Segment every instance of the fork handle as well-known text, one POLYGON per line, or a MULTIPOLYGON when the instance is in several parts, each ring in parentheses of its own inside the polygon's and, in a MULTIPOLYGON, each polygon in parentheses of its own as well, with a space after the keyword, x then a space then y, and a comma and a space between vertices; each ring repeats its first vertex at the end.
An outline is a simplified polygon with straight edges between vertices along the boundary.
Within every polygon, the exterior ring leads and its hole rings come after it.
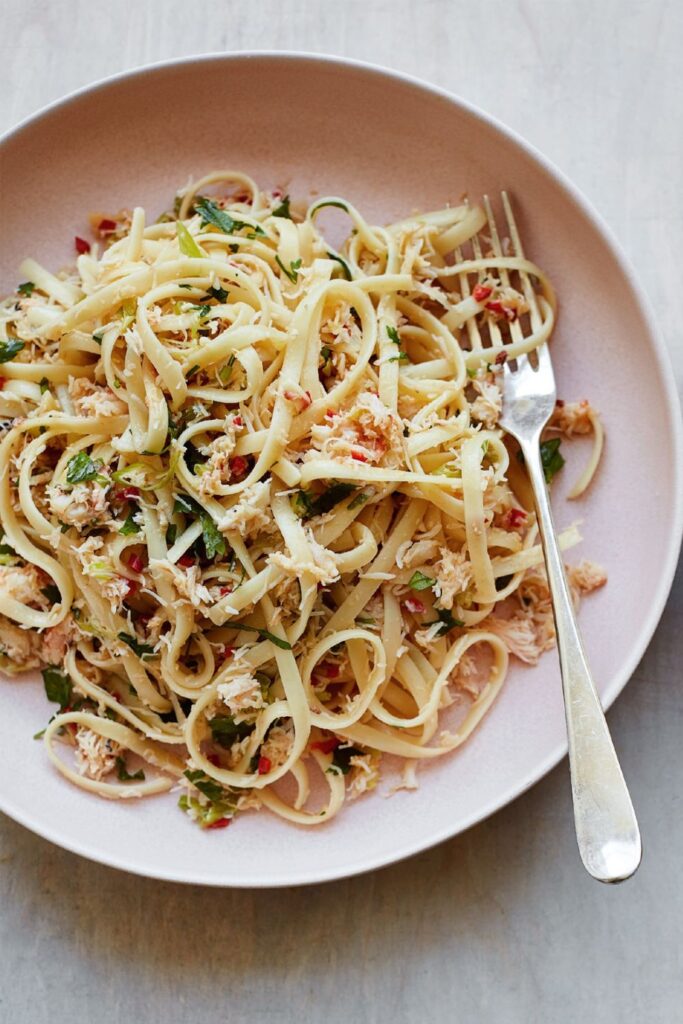
POLYGON ((584 866, 593 877, 604 882, 618 882, 630 877, 639 866, 642 850, 637 820, 583 648, 555 530, 540 455, 540 434, 521 445, 535 497, 539 527, 553 607, 564 699, 575 826, 579 850, 584 866))

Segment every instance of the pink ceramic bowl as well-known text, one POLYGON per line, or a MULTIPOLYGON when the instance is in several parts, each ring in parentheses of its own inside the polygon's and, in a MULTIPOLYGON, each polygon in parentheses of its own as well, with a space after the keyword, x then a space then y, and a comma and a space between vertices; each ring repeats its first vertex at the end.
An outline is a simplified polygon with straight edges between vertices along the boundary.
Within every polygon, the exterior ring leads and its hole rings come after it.
MULTIPOLYGON (((585 602, 580 620, 603 702, 608 706, 627 682, 652 636, 672 582, 681 535, 681 429, 671 370, 644 297, 605 226, 568 181, 516 135, 459 99, 402 75, 334 58, 258 53, 188 59, 128 73, 81 91, 34 116, 1 140, 0 273, 3 292, 16 286, 19 262, 29 253, 56 269, 71 257, 73 235, 85 232, 87 212, 143 204, 153 216, 167 206, 177 187, 215 167, 242 168, 265 186, 283 185, 295 196, 336 193, 347 197, 377 224, 419 208, 427 209, 505 187, 515 196, 527 252, 548 271, 559 293, 561 313, 553 347, 560 396, 570 399, 588 397, 603 413, 608 437, 603 466, 587 498, 568 504, 562 494, 573 474, 571 463, 553 497, 560 525, 582 518, 585 541, 573 557, 589 556, 609 568, 610 584, 585 602)), ((480 729, 459 753, 421 770, 421 790, 384 799, 374 795, 353 803, 327 827, 308 830, 287 825, 265 813, 246 815, 226 832, 200 832, 176 808, 173 796, 112 805, 71 787, 53 771, 32 735, 45 724, 48 709, 40 683, 0 681, 0 806, 12 817, 54 842, 92 859, 149 876, 211 885, 274 886, 324 881, 382 866, 454 835, 511 801, 557 763, 567 749, 556 656, 548 654, 536 669, 514 667, 500 698, 480 729)))

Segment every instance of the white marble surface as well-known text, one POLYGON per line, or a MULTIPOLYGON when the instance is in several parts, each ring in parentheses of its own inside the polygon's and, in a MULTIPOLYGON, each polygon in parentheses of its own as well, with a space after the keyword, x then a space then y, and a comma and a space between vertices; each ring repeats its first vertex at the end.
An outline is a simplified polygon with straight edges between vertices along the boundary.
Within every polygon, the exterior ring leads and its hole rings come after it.
MULTIPOLYGON (((68 1021, 263 1024, 306 1021, 361 1024, 468 1021, 502 1024, 610 1024, 627 1020, 672 1024, 683 1002, 680 950, 683 939, 683 889, 680 879, 683 820, 681 803, 683 703, 681 692, 683 576, 681 572, 653 644, 609 718, 646 838, 644 864, 634 881, 615 889, 601 888, 582 872, 574 846, 566 765, 562 765, 534 789, 481 826, 425 854, 372 875, 319 887, 275 893, 212 891, 142 880, 92 864, 53 847, 4 817, 0 822, 0 1020, 20 1024, 61 1024, 68 1021)), ((0 131, 70 90, 122 69, 183 54, 241 49, 299 49, 343 54, 407 70, 465 96, 523 133, 571 176, 611 223, 659 310, 680 390, 683 380, 678 279, 683 232, 683 86, 683 7, 678 0, 481 0, 467 3, 456 0, 251 0, 214 2, 170 0, 6 0, 0 16, 0 131)))

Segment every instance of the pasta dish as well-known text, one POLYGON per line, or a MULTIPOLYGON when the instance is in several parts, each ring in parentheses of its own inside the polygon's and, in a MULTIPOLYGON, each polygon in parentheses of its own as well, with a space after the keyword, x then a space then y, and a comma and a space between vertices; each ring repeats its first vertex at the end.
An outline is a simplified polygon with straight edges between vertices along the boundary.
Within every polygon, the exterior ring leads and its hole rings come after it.
MULTIPOLYGON (((39 668, 55 712, 39 736, 55 768, 74 784, 112 800, 176 791, 181 809, 202 828, 223 828, 239 812, 262 807, 301 826, 325 823, 351 800, 394 773, 397 787, 415 788, 418 763, 450 754, 478 727, 504 685, 510 656, 532 664, 554 643, 554 624, 530 492, 515 447, 499 427, 502 363, 549 341, 555 321, 556 297, 544 271, 525 257, 516 229, 503 239, 490 227, 487 201, 411 215, 385 228, 371 225, 342 197, 319 199, 306 209, 278 191, 264 192, 245 174, 218 171, 179 192, 173 209, 151 224, 142 209, 91 215, 93 241, 75 238, 76 261, 57 275, 26 258, 18 291, 0 304, 0 670, 15 673, 39 668), (321 225, 345 221, 350 233, 341 248, 331 245, 321 225)), ((591 457, 571 496, 584 492, 599 461, 603 433, 596 411, 585 401, 558 403, 541 449, 548 481, 563 467, 562 436, 591 435, 591 457)), ((584 561, 568 571, 575 598, 606 582, 601 568, 584 561)), ((560 535, 565 549, 580 540, 576 525, 560 535)))

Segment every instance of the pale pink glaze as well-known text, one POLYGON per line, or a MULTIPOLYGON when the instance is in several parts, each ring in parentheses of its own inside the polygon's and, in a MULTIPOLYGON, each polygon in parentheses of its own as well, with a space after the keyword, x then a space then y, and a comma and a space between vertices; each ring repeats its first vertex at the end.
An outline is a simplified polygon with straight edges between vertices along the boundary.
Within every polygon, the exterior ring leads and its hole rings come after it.
MULTIPOLYGON (((681 533, 680 424, 670 368, 642 298, 604 226, 570 184, 518 138, 463 102, 406 77, 337 59, 280 54, 241 54, 188 60, 134 72, 85 90, 37 115, 6 137, 0 148, 1 290, 16 286, 19 261, 29 253, 55 269, 72 257, 72 236, 86 232, 88 211, 143 204, 154 217, 167 205, 177 186, 216 167, 244 169, 265 186, 284 186, 295 196, 342 193, 377 222, 506 187, 515 199, 527 252, 548 271, 560 295, 561 313, 553 348, 560 395, 568 399, 588 397, 603 413, 608 435, 604 463, 589 496, 577 504, 562 501, 578 462, 571 460, 553 500, 560 525, 582 517, 585 542, 571 557, 589 556, 609 567, 610 585, 584 603, 580 622, 604 704, 609 704, 623 687, 652 636, 672 580, 681 533)), ((287 825, 266 814, 244 816, 226 832, 201 833, 177 810, 172 795, 131 805, 107 803, 73 788, 54 772, 31 735, 45 723, 49 711, 40 684, 4 681, 0 685, 0 805, 11 816, 51 840, 90 858, 146 875, 215 885, 275 886, 333 879, 389 863, 459 832, 511 800, 554 765, 566 749, 558 669, 552 653, 535 670, 515 667, 496 706, 465 749, 422 771, 419 793, 358 800, 328 827, 308 830, 287 825)))

